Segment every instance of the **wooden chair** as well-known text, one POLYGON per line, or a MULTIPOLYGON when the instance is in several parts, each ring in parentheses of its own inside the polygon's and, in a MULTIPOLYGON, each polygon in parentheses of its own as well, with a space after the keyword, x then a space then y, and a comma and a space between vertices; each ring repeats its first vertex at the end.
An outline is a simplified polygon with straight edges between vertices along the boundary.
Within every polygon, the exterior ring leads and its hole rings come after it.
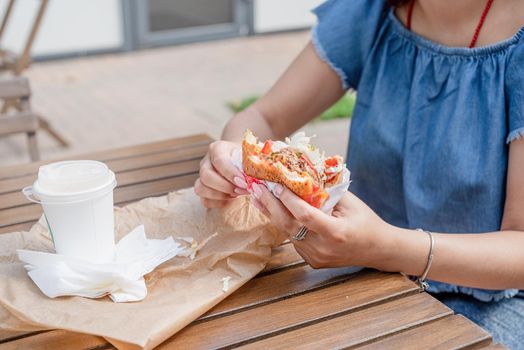
MULTIPOLYGON (((20 76, 25 69, 29 67, 31 58, 30 55, 33 44, 41 25, 41 23, 47 8, 49 0, 40 0, 40 5, 34 19, 34 21, 22 52, 18 55, 4 48, 0 48, 0 71, 8 72, 15 76, 20 76)), ((53 129, 45 118, 37 114, 37 117, 40 127, 45 130, 62 146, 67 147, 69 144, 57 131, 53 129)), ((4 34, 16 0, 9 0, 2 20, 0 24, 0 44, 4 34)), ((13 108, 19 110, 18 101, 16 100, 5 99, 2 107, 0 113, 4 113, 13 108)))
POLYGON ((16 77, 8 79, 0 80, 0 99, 17 101, 17 111, 13 113, 4 113, 0 114, 0 136, 9 135, 19 133, 27 133, 28 147, 31 161, 35 161, 39 160, 39 152, 36 137, 36 132, 39 126, 39 122, 37 117, 31 110, 29 102, 30 94, 30 87, 27 79, 22 77, 16 77))
MULTIPOLYGON (((29 66, 31 49, 39 29, 48 4, 48 0, 41 0, 40 6, 35 17, 32 27, 22 52, 19 56, 12 52, 3 48, 0 49, 0 70, 7 70, 18 76, 29 66)), ((5 31, 14 6, 15 0, 9 0, 4 16, 0 25, 0 42, 5 31)))

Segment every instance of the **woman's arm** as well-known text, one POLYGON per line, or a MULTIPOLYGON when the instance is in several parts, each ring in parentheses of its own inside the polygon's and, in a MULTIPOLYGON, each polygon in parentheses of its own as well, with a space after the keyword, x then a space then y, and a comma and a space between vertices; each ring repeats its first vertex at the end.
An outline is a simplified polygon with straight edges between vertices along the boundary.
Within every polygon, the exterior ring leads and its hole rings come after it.
POLYGON ((344 94, 339 77, 317 54, 312 44, 308 44, 270 90, 265 95, 244 111, 233 117, 227 124, 223 131, 222 140, 239 142, 248 128, 256 135, 263 139, 280 139, 289 135, 313 119, 338 100, 344 94))
MULTIPOLYGON (((427 263, 430 242, 426 233, 413 230, 403 229, 385 223, 366 205, 355 196, 348 192, 336 206, 331 216, 324 213, 310 206, 287 189, 282 187, 278 188, 280 201, 274 197, 262 186, 255 186, 254 192, 259 201, 255 204, 274 222, 291 236, 297 233, 302 224, 312 230, 303 241, 291 240, 299 253, 314 267, 328 267, 358 265, 372 267, 386 271, 402 272, 411 275, 421 275, 427 263)), ((524 139, 511 142, 510 149, 506 202, 501 231, 481 234, 448 234, 434 233, 435 245, 433 262, 428 278, 438 281, 472 287, 490 289, 507 289, 511 288, 524 289, 524 175, 524 139)))
POLYGON ((340 98, 344 93, 338 76, 317 54, 311 43, 309 43, 268 93, 247 109, 233 117, 227 124, 222 135, 222 140, 213 142, 210 146, 207 154, 201 162, 199 176, 194 185, 195 193, 200 196, 202 204, 208 208, 224 206, 232 199, 239 195, 247 194, 246 187, 242 173, 234 167, 231 161, 231 153, 236 149, 245 132, 249 128, 262 139, 276 139, 285 137, 311 120, 340 98))
MULTIPOLYGON (((524 140, 516 140, 510 144, 509 163, 507 179, 507 193, 501 231, 497 232, 480 234, 435 234, 435 255, 429 275, 431 279, 455 284, 488 289, 502 289, 513 288, 524 289, 524 140)), ((385 270, 401 271, 408 274, 417 275, 421 274, 425 264, 429 247, 429 239, 419 232, 390 227, 392 252, 382 252, 387 257, 379 266, 385 270), (405 252, 404 256, 396 254, 390 254, 394 251, 405 252)))

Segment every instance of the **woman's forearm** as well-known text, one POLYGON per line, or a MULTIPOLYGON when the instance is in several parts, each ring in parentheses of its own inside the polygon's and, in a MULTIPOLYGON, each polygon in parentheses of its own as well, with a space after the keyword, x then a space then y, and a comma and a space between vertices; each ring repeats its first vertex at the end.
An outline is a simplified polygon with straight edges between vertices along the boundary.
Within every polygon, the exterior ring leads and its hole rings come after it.
POLYGON ((246 130, 249 129, 262 140, 275 138, 275 134, 268 122, 258 110, 256 104, 235 115, 226 125, 223 131, 221 138, 226 141, 239 142, 241 141, 246 130))
MULTIPOLYGON (((524 289, 524 232, 516 231, 500 231, 491 233, 475 234, 449 234, 433 233, 435 241, 434 256, 428 278, 433 280, 476 288, 493 289, 506 289, 513 288, 524 289)), ((426 266, 430 244, 430 240, 426 233, 413 230, 402 229, 390 226, 389 232, 385 232, 384 238, 388 243, 384 244, 380 256, 377 260, 377 268, 389 271, 398 271, 410 275, 420 275, 426 266)))

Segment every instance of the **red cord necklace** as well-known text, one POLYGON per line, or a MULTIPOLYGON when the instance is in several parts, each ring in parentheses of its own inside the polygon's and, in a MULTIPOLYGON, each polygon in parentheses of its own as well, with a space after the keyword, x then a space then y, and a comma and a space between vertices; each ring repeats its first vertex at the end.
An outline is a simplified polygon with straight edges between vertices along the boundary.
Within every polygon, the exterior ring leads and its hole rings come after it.
MULTIPOLYGON (((469 48, 473 48, 476 44, 479 34, 484 24, 487 15, 492 5, 493 1, 494 0, 487 0, 486 4, 481 17, 475 31, 470 43, 469 48)), ((407 29, 411 31, 411 21, 415 0, 411 0, 408 9, 406 24, 407 29)))

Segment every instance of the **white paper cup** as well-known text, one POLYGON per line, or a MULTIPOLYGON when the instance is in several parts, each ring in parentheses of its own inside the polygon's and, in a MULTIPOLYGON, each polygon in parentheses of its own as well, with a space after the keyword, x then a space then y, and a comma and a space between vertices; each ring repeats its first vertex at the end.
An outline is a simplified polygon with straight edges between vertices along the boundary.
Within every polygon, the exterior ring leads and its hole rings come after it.
POLYGON ((114 260, 114 253, 115 247, 114 232, 113 191, 116 186, 115 174, 103 163, 89 160, 78 160, 53 163, 40 167, 38 177, 32 186, 24 188, 23 192, 29 200, 42 204, 44 213, 55 248, 56 253, 95 262, 109 262, 114 260))

